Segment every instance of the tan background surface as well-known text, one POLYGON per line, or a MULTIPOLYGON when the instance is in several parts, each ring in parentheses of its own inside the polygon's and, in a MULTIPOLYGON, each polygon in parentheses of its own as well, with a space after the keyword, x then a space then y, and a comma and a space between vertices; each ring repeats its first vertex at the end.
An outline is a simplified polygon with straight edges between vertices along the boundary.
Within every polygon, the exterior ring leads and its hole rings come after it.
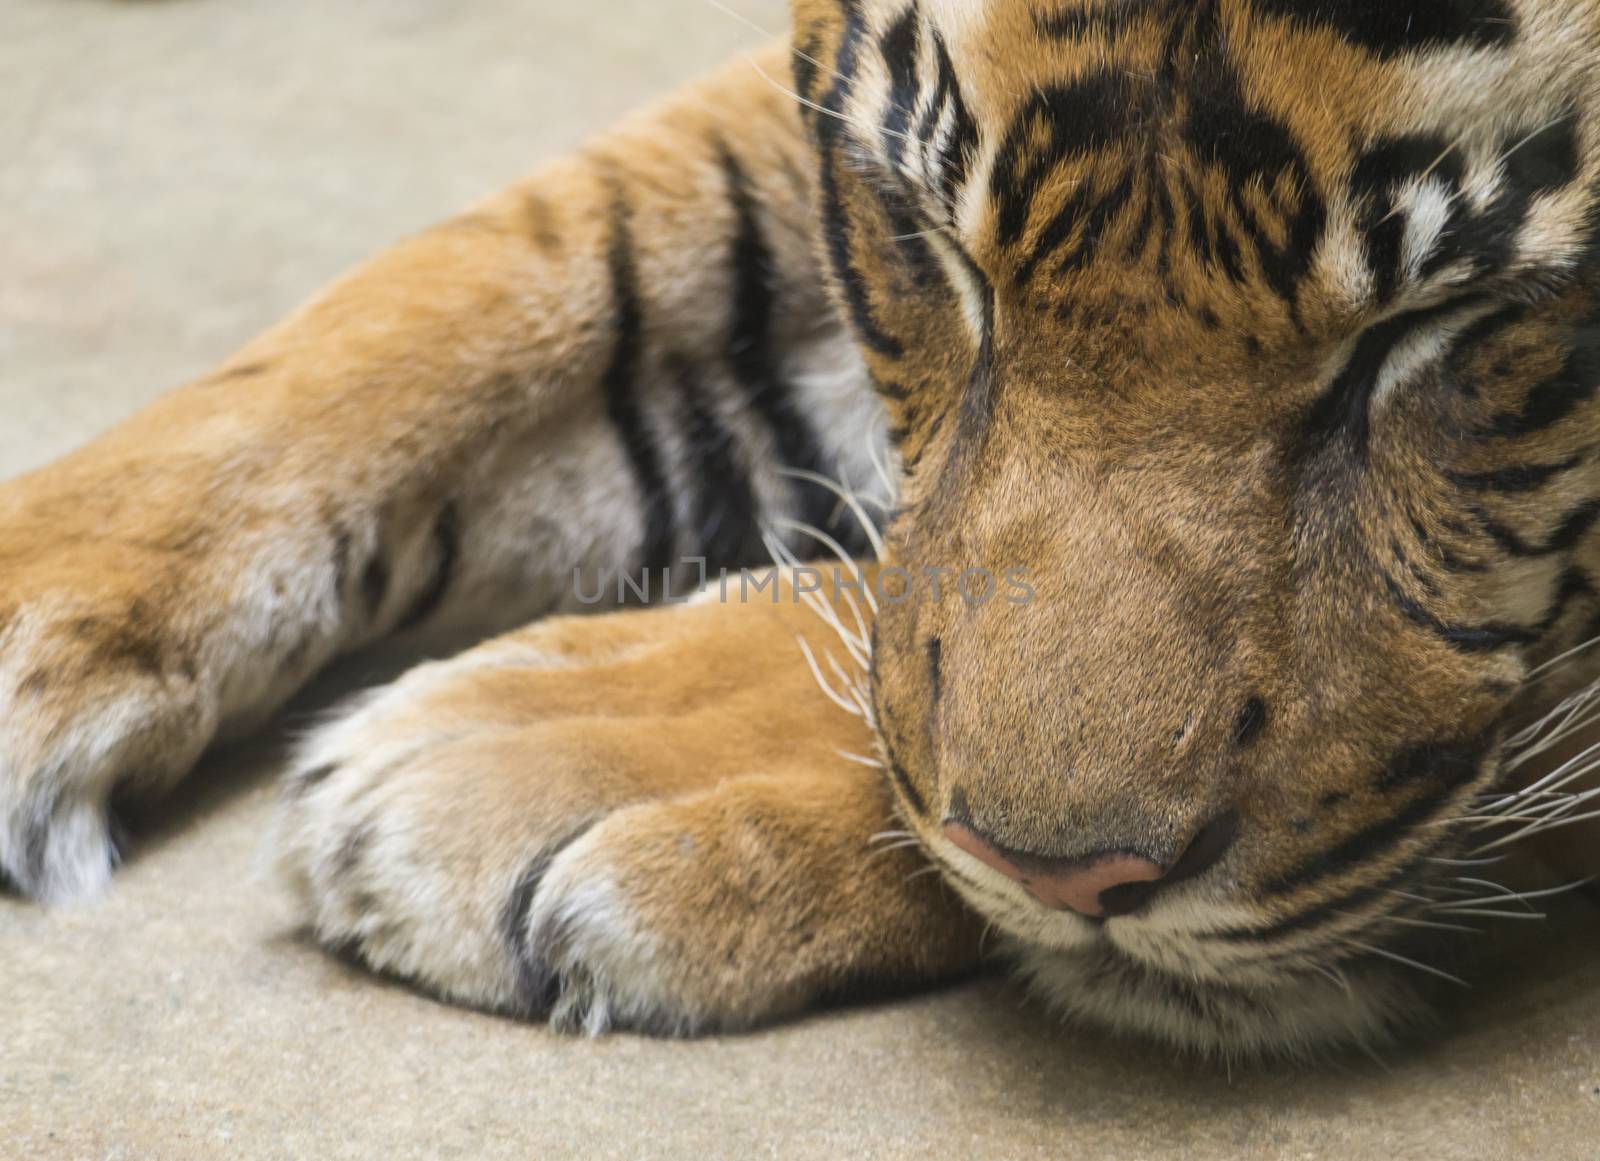
MULTIPOLYGON (((256 865, 280 740, 210 761, 196 787, 166 811, 107 901, 56 915, 0 899, 0 1157, 720 1157, 1585 1159, 1600 1156, 1600 967, 1594 914, 1547 935, 1517 974, 1466 993, 1446 1041, 1375 1064, 1228 1075, 1049 1023, 998 982, 815 1018, 746 1038, 678 1044, 619 1037, 591 1043, 457 1011, 351 971, 305 945, 256 865)), ((42 462, 212 362, 349 263, 486 191, 652 94, 758 38, 701 0, 0 0, 0 477, 42 462)), ((740 11, 776 27, 778 0, 730 0, 740 11)))

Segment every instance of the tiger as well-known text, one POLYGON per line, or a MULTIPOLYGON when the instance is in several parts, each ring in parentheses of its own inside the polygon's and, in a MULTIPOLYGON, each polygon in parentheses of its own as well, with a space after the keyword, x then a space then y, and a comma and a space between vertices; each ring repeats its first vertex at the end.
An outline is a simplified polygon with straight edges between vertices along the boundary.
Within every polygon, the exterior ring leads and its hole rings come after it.
POLYGON ((1207 1055, 1266 1058, 1393 1043, 1427 1019, 1459 920, 1533 897, 1498 884, 1495 860, 1519 841, 1591 815, 1586 742, 1600 634, 1600 3, 1595 0, 793 0, 791 34, 641 112, 579 151, 371 260, 221 364, 67 457, 0 486, 0 868, 14 890, 52 906, 94 897, 121 859, 120 808, 174 788, 214 743, 255 729, 335 659, 387 640, 442 656, 346 703, 308 733, 284 778, 271 855, 301 920, 324 946, 452 1002, 579 1031, 692 1035, 746 1030, 846 996, 924 987, 1003 962, 1064 1016, 1207 1055))

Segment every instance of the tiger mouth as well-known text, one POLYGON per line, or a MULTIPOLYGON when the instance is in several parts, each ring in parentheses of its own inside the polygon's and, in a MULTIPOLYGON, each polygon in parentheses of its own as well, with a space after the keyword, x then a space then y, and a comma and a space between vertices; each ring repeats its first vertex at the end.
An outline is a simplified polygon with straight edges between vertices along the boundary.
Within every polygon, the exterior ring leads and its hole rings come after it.
POLYGON ((1388 1045, 1431 1024, 1439 990, 1458 978, 1428 964, 1429 951, 1413 932, 1383 932, 1387 915, 1362 926, 1359 946, 1327 940, 1289 952, 1216 957, 1218 943, 1203 932, 1147 931, 1143 920, 1120 917, 1101 919, 1049 911, 1037 906, 1025 913, 939 861, 956 887, 999 934, 991 950, 1015 969, 1033 993, 1068 1021, 1168 1044, 1184 1052, 1240 1060, 1271 1056, 1309 1056, 1355 1046, 1367 1049, 1388 1045))
POLYGON ((1527 788, 1507 788, 1504 782, 1521 756, 1549 744, 1548 728, 1514 736, 1490 790, 1473 796, 1436 841, 1427 843, 1386 876, 1265 925, 1255 910, 1238 904, 1239 924, 1219 921, 1228 907, 1179 897, 1127 915, 1093 917, 1052 909, 981 882, 931 843, 924 848, 941 873, 1000 937, 991 946, 1059 1013, 1070 1020, 1167 1043, 1184 1051, 1238 1060, 1269 1056, 1312 1056, 1354 1047, 1371 1052, 1433 1027, 1442 995, 1471 984, 1451 969, 1469 950, 1457 937, 1480 932, 1482 920, 1544 919, 1540 902, 1588 886, 1591 880, 1520 892, 1486 877, 1516 844, 1550 829, 1588 818, 1600 791, 1570 789, 1600 758, 1567 764, 1527 788), (1212 922, 1185 927, 1171 921, 1172 912, 1217 911, 1212 922), (1284 937, 1305 937, 1275 948, 1284 937))

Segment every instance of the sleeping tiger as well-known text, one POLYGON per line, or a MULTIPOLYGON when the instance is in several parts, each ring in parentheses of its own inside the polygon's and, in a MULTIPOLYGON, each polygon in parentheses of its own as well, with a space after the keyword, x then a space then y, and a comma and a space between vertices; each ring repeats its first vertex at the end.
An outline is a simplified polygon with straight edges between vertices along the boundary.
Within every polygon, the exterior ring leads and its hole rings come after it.
POLYGON ((580 1029, 693 1033, 749 1027, 856 990, 918 986, 1002 957, 1066 1014, 1223 1056, 1271 1055, 1387 1041, 1419 1020, 1462 918, 1522 902, 1490 865, 1514 842, 1588 815, 1583 740, 1600 632, 1600 3, 1595 0, 794 0, 794 34, 358 270, 220 366, 64 460, 0 487, 0 867, 18 890, 51 904, 101 891, 118 860, 117 803, 172 787, 212 742, 258 725, 335 658, 392 636, 419 646, 513 630, 356 699, 309 735, 286 780, 273 849, 308 925, 322 942, 455 1001, 580 1029))

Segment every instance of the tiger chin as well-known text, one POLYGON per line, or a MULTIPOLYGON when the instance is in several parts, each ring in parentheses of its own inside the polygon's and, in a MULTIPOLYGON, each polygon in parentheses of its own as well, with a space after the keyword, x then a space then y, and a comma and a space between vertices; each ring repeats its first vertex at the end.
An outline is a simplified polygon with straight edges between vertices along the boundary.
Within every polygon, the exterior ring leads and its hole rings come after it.
POLYGON ((0 488, 0 870, 25 895, 63 904, 104 890, 119 856, 111 803, 170 789, 213 741, 255 727, 336 658, 389 638, 424 647, 465 634, 503 634, 355 700, 310 734, 287 775, 272 847, 299 915, 318 940, 449 999, 583 1031, 725 1032, 783 1018, 838 996, 956 978, 999 956, 1064 1013, 1216 1056, 1245 1058, 1381 1045, 1422 1023, 1461 930, 1565 889, 1506 880, 1505 853, 1592 822, 1590 730, 1600 613, 1600 7, 1547 0, 1054 0, 795 0, 793 39, 718 73, 349 275, 218 368, 61 461, 0 488), (645 592, 665 607, 581 616, 645 592))

